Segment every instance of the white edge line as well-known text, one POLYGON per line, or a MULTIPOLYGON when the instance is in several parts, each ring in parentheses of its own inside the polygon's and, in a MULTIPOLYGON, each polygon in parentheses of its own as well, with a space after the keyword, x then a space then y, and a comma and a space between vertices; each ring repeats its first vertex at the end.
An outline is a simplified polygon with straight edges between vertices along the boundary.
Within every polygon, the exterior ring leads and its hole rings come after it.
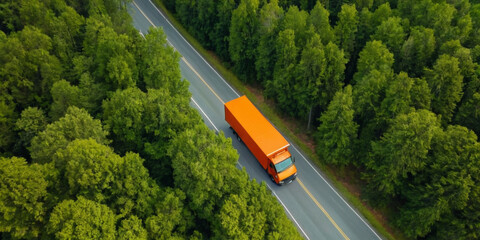
MULTIPOLYGON (((286 206, 281 200, 279 197, 267 183, 266 184, 266 185, 274 195, 277 198, 284 208, 286 210, 293 220, 298 227, 306 238, 306 239, 310 240, 310 238, 308 236, 301 227, 291 213, 286 206)), ((237 160, 237 164, 243 169, 243 168, 242 164, 238 161, 237 160)))
POLYGON ((240 97, 240 95, 230 86, 216 70, 197 52, 190 44, 178 31, 163 14, 151 1, 152 0, 148 0, 153 7, 159 12, 166 21, 177 33, 193 50, 196 53, 219 77, 237 96, 238 97, 240 97))
POLYGON ((217 127, 216 127, 207 115, 197 103, 193 98, 192 96, 191 99, 193 102, 199 109, 204 115, 211 124, 215 129, 218 133, 219 131, 217 127))
MULTIPOLYGON (((302 157, 309 165, 321 178, 336 194, 340 198, 355 214, 378 238, 378 239, 382 239, 365 221, 341 196, 324 178, 301 153, 292 143, 292 146, 302 157)), ((153 7, 159 12, 166 21, 177 33, 193 50, 220 78, 239 98, 240 96, 223 78, 195 49, 190 44, 178 31, 155 5, 149 0, 148 0, 153 7)), ((289 211, 280 199, 273 190, 269 186, 269 188, 274 194, 284 207, 290 215, 297 225, 302 231, 307 238, 309 239, 303 230, 293 217, 289 211)), ((208 117, 193 99, 191 98, 194 102, 204 114, 217 131, 218 133, 218 130, 208 117)))
POLYGON ((377 236, 377 238, 381 240, 382 239, 370 226, 353 208, 349 205, 339 193, 335 190, 315 168, 302 154, 292 143, 292 146, 300 155, 308 164, 321 178, 335 193, 355 214, 373 233, 377 236))
POLYGON ((298 227, 302 232, 303 234, 306 238, 306 239, 310 240, 310 239, 307 234, 306 234, 302 228, 298 223, 286 206, 279 197, 273 190, 273 189, 270 188, 268 184, 265 185, 269 188, 276 198, 277 198, 284 208, 288 213, 294 221, 298 227))

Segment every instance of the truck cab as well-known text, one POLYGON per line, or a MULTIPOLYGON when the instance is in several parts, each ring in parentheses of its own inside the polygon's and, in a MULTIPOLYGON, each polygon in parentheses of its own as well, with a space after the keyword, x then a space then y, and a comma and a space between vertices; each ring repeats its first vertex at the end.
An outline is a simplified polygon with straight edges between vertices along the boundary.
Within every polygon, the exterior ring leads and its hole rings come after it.
POLYGON ((283 151, 270 158, 270 163, 267 172, 275 183, 282 185, 291 183, 296 178, 297 174, 297 170, 295 164, 294 165, 295 160, 288 151, 283 151))

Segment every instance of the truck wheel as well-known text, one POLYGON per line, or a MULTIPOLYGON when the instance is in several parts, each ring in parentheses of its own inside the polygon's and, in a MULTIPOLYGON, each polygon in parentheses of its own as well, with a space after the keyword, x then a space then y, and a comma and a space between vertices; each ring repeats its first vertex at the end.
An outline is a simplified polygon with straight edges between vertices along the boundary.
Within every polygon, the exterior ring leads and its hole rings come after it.
POLYGON ((241 142, 241 138, 239 136, 236 131, 233 131, 234 136, 238 139, 237 140, 241 142))
POLYGON ((272 181, 273 182, 276 184, 275 180, 273 176, 269 174, 270 178, 272 181))

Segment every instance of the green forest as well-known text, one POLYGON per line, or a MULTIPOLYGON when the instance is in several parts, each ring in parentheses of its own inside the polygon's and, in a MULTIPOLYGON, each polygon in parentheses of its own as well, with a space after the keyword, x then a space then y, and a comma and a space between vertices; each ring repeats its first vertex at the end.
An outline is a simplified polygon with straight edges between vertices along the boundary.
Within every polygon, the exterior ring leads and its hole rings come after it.
POLYGON ((293 118, 304 126, 316 143, 316 153, 322 162, 338 169, 354 169, 362 182, 361 198, 368 199, 369 205, 388 210, 389 222, 409 239, 480 239, 480 146, 477 136, 480 132, 480 1, 475 0, 264 0, 162 0, 163 3, 201 44, 213 52, 245 83, 260 89, 266 99, 273 101, 277 112, 284 117, 293 118))
POLYGON ((133 27, 127 9, 129 1, 117 0, 0 0, 0 239, 302 239, 297 231, 265 184, 250 180, 245 170, 238 170, 235 165, 239 157, 230 139, 207 128, 197 111, 191 107, 187 81, 180 79, 179 54, 167 45, 166 37, 162 30, 152 28, 144 39, 133 27))

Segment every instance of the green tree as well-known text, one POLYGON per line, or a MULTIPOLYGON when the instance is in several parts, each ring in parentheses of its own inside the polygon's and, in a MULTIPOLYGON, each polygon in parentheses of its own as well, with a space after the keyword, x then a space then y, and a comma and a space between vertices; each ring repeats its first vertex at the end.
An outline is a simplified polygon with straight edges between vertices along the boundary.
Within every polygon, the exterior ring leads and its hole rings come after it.
POLYGON ((258 19, 257 14, 259 6, 258 0, 242 0, 238 6, 232 13, 229 40, 229 50, 231 59, 233 62, 235 71, 240 78, 246 81, 250 82, 254 80, 256 76, 254 64, 256 55, 255 50, 258 43, 257 29, 258 27, 258 19))
MULTIPOLYGON (((196 0, 196 13, 197 11, 196 21, 193 21, 195 30, 198 34, 195 35, 199 36, 197 38, 201 42, 208 48, 212 49, 212 42, 209 38, 214 28, 216 22, 218 21, 216 12, 217 8, 217 3, 212 1, 206 0, 196 0)), ((191 15, 191 12, 188 14, 191 15)))
POLYGON ((295 34, 293 30, 289 29, 280 32, 276 42, 277 61, 274 70, 273 80, 267 82, 265 91, 266 97, 273 97, 277 102, 281 108, 281 109, 286 111, 288 115, 295 115, 296 113, 292 94, 288 94, 286 93, 292 91, 295 81, 295 69, 297 65, 297 61, 298 49, 295 44, 295 34))
POLYGON ((363 120, 361 125, 368 122, 369 120, 373 119, 380 110, 381 104, 385 95, 385 92, 387 84, 390 80, 384 74, 377 70, 372 70, 369 74, 363 77, 360 82, 355 85, 353 91, 353 96, 354 108, 355 112, 363 120))
POLYGON ((47 232, 58 239, 114 239, 116 235, 115 228, 115 215, 108 207, 108 206, 80 197, 76 201, 72 200, 66 200, 58 204, 52 211, 47 227, 47 232))
POLYGON ((456 122, 473 130, 475 133, 480 134, 480 93, 475 93, 471 99, 470 99, 460 106, 457 114, 455 117, 456 122))
POLYGON ((407 114, 411 109, 412 101, 411 94, 415 79, 409 78, 405 72, 402 72, 395 76, 394 80, 390 83, 386 90, 385 98, 383 100, 381 104, 381 115, 388 120, 393 119, 397 116, 401 114, 407 114))
POLYGON ((372 39, 378 40, 385 44, 388 48, 394 55, 398 60, 399 58, 401 49, 403 44, 405 40, 406 34, 401 24, 401 19, 398 17, 391 17, 386 20, 379 25, 376 30, 374 36, 373 34, 372 39))
POLYGON ((232 13, 236 6, 234 0, 221 0, 217 5, 217 17, 218 21, 215 24, 214 31, 210 37, 212 39, 215 49, 216 54, 222 59, 226 61, 230 59, 229 52, 229 37, 230 33, 229 33, 232 15, 232 13))
POLYGON ((427 12, 425 18, 427 25, 424 26, 433 28, 437 45, 437 46, 441 46, 445 42, 449 40, 454 39, 461 36, 455 36, 457 34, 452 26, 452 22, 456 11, 455 7, 450 4, 445 2, 441 3, 436 3, 429 7, 427 12))
POLYGON ((47 183, 41 170, 41 166, 37 165, 28 165, 24 158, 11 157, 13 158, 0 158, 0 232, 10 232, 13 237, 18 238, 36 238, 40 236, 42 232, 42 228, 45 223, 47 210, 45 204, 47 193, 47 183))
POLYGON ((184 208, 183 203, 185 199, 185 194, 179 189, 172 190, 167 188, 163 193, 161 198, 162 200, 157 203, 156 209, 156 213, 147 218, 145 222, 146 228, 150 239, 181 239, 185 231, 187 216, 188 212, 184 212, 184 208))
MULTIPOLYGON (((215 216, 215 220, 213 224, 213 231, 215 238, 222 239, 277 239, 281 238, 292 239, 301 239, 301 237, 286 216, 282 208, 272 194, 268 191, 265 183, 259 184, 255 180, 245 182, 239 193, 231 193, 224 202, 222 206, 215 216)), ((244 178, 248 178, 246 175, 244 178)))
MULTIPOLYGON (((296 115, 308 120, 309 124, 311 121, 311 114, 314 104, 318 104, 320 98, 325 95, 326 79, 324 79, 326 63, 324 47, 321 42, 319 35, 315 33, 309 41, 303 50, 301 58, 296 70, 299 77, 293 88, 295 104, 297 105, 297 110, 296 115)), ((321 105, 326 105, 326 103, 320 102, 321 105)), ((339 89, 342 86, 338 86, 339 89)))
POLYGON ((104 83, 108 90, 113 91, 117 89, 124 89, 130 87, 135 86, 138 78, 138 72, 135 59, 131 49, 133 47, 132 40, 127 34, 117 34, 113 28, 114 24, 103 22, 101 16, 95 15, 89 17, 87 21, 83 46, 85 55, 91 60, 90 66, 93 71, 92 76, 98 81, 104 83))
POLYGON ((281 30, 283 31, 289 29, 294 31, 295 41, 295 45, 299 47, 304 47, 307 41, 310 37, 312 31, 313 31, 307 23, 309 15, 306 11, 300 10, 296 5, 291 5, 282 20, 281 25, 281 30))
POLYGON ((45 129, 47 125, 47 121, 44 113, 41 109, 34 107, 29 107, 22 111, 21 116, 15 123, 15 128, 18 132, 19 138, 17 145, 21 145, 22 149, 22 153, 26 148, 30 147, 32 138, 45 129))
POLYGON ((174 184, 184 192, 187 198, 187 202, 191 209, 202 219, 213 220, 214 211, 219 208, 225 199, 227 194, 235 190, 232 186, 241 186, 248 180, 234 178, 238 173, 235 164, 238 159, 238 154, 231 144, 231 139, 228 139, 221 133, 217 135, 203 124, 196 126, 181 133, 172 140, 168 153, 172 160, 174 184))
POLYGON ((147 238, 147 232, 145 228, 143 227, 142 220, 137 217, 133 215, 128 218, 122 220, 119 227, 117 231, 117 235, 118 239, 125 240, 146 240, 147 238))
POLYGON ((60 181, 66 183, 59 186, 64 188, 62 192, 68 192, 68 196, 82 196, 86 198, 103 204, 109 197, 112 186, 115 182, 115 178, 119 167, 122 163, 122 159, 114 153, 112 149, 97 142, 93 139, 77 139, 68 144, 65 149, 59 149, 53 157, 56 168, 65 175, 60 177, 60 181))
POLYGON ((345 56, 344 52, 333 42, 329 42, 325 47, 325 68, 324 77, 325 81, 324 90, 320 98, 320 102, 323 110, 331 100, 336 92, 344 85, 344 74, 348 60, 345 56))
MULTIPOLYGON (((170 159, 166 157, 166 151, 169 141, 175 137, 178 133, 200 122, 200 116, 189 104, 189 95, 182 95, 172 96, 167 89, 149 89, 147 94, 136 88, 129 88, 129 89, 118 91, 108 100, 104 102, 103 107, 104 110, 103 115, 106 126, 111 131, 115 150, 124 153, 128 151, 138 152, 143 157, 147 160, 145 164, 149 170, 153 178, 162 183, 168 185, 171 180, 171 174, 170 159)), ((178 89, 179 93, 187 90, 178 89)), ((181 86, 186 88, 186 84, 181 86)))
POLYGON ((424 78, 414 78, 414 83, 411 90, 411 94, 410 94, 412 102, 412 106, 416 108, 417 109, 424 109, 429 110, 431 105, 431 94, 430 89, 427 82, 424 78))
POLYGON ((409 176, 414 175, 421 171, 425 168, 429 150, 431 146, 432 140, 436 133, 441 130, 438 118, 433 113, 426 110, 412 111, 407 114, 400 114, 393 120, 388 130, 379 141, 372 142, 372 151, 370 160, 365 164, 369 170, 368 179, 370 183, 369 188, 373 191, 379 193, 379 200, 384 196, 393 196, 398 194, 399 187, 405 183, 405 179, 409 176))
POLYGON ((83 108, 89 112, 92 116, 96 116, 101 113, 101 109, 102 101, 106 98, 107 94, 106 90, 101 83, 96 83, 92 77, 89 72, 84 72, 86 73, 81 74, 78 87, 80 90, 82 100, 82 104, 83 108))
POLYGON ((15 119, 17 118, 17 114, 15 111, 15 107, 16 107, 15 103, 11 100, 11 96, 7 94, 3 95, 3 93, 0 97, 0 151, 1 155, 8 155, 12 147, 15 142, 15 134, 14 129, 15 119))
POLYGON ((51 89, 51 93, 53 101, 52 105, 50 107, 50 111, 49 115, 54 121, 64 116, 70 106, 82 107, 82 102, 80 89, 76 86, 72 86, 70 83, 65 80, 61 80, 55 83, 54 83, 51 89))
POLYGON ((60 79, 61 65, 57 58, 50 54, 52 47, 52 42, 50 38, 41 32, 38 28, 27 26, 22 31, 12 34, 0 43, 0 77, 2 81, 0 88, 1 95, 7 94, 11 96, 19 109, 23 109, 29 106, 38 106, 46 103, 50 99, 49 94, 52 84, 60 79))
POLYGON ((259 39, 259 43, 256 49, 257 53, 255 64, 256 69, 257 73, 257 77, 258 81, 265 85, 267 81, 272 79, 273 75, 273 68, 275 64, 276 60, 275 53, 275 42, 278 35, 280 22, 283 17, 284 13, 283 9, 278 6, 278 0, 272 0, 271 2, 263 6, 260 11, 259 18, 259 27, 258 31, 259 39))
POLYGON ((356 33, 358 29, 358 20, 359 22, 357 11, 354 5, 349 5, 345 4, 341 6, 341 10, 338 15, 338 21, 334 29, 334 30, 338 44, 344 51, 347 59, 350 59, 354 50, 354 46, 356 33))
POLYGON ((337 92, 326 110, 319 119, 321 123, 316 132, 316 151, 324 162, 331 164, 344 165, 351 163, 353 152, 353 144, 356 139, 357 135, 358 124, 355 123, 352 96, 352 87, 348 84, 344 89, 337 92))
MULTIPOLYGON (((53 6, 49 6, 46 2, 35 0, 26 0, 21 2, 18 7, 18 16, 20 20, 20 24, 23 26, 34 26, 39 29, 40 29, 44 32, 50 31, 50 23, 54 20, 55 16, 53 10, 53 6)), ((59 1, 58 5, 65 5, 60 3, 59 1)))
POLYGON ((55 152, 59 149, 65 148, 70 142, 76 139, 86 139, 91 138, 102 144, 108 144, 109 140, 106 138, 107 132, 103 130, 100 120, 94 120, 85 110, 74 107, 70 107, 67 111, 66 115, 57 121, 46 126, 46 129, 33 138, 31 143, 30 152, 32 158, 35 162, 42 163, 50 162, 55 152))
POLYGON ((458 126, 449 126, 445 131, 438 131, 432 140, 430 153, 424 170, 413 178, 411 183, 403 186, 402 194, 407 201, 400 209, 400 215, 395 223, 410 237, 422 237, 428 235, 435 239, 446 239, 455 238, 459 239, 468 238, 463 219, 462 213, 469 202, 471 190, 475 186, 474 176, 478 174, 479 168, 480 145, 475 134, 464 127, 458 126), (422 221, 414 221, 421 217, 422 221))
POLYGON ((263 211, 253 204, 248 204, 249 200, 246 196, 239 196, 235 194, 231 194, 225 201, 219 214, 222 230, 217 232, 219 239, 223 238, 240 239, 265 239, 264 232, 266 216, 263 211))
MULTIPOLYGON (((366 42, 370 40, 372 34, 374 33, 375 27, 373 24, 373 12, 369 11, 367 8, 363 8, 359 13, 358 11, 358 22, 357 31, 355 34, 354 51, 353 56, 356 57, 361 49, 365 46, 366 42)), ((353 71, 349 69, 348 71, 353 71)))
POLYGON ((367 8, 359 9, 359 16, 358 31, 356 35, 355 42, 355 51, 356 53, 362 49, 367 41, 373 40, 371 37, 379 26, 390 17, 393 17, 392 10, 388 2, 380 5, 376 10, 371 12, 367 8))
POLYGON ((155 205, 159 198, 159 187, 150 177, 148 170, 143 166, 144 160, 138 154, 134 153, 128 152, 123 158, 115 173, 115 181, 111 188, 110 204, 111 208, 116 210, 121 215, 125 215, 134 214, 140 218, 145 219, 153 214, 155 210, 154 204, 155 205))
POLYGON ((432 93, 432 107, 433 111, 441 115, 443 123, 448 123, 451 119, 454 111, 463 94, 462 88, 463 86, 463 77, 460 72, 458 59, 447 55, 441 55, 437 60, 432 70, 426 70, 427 79, 432 93))
POLYGON ((54 18, 54 21, 51 21, 50 25, 51 25, 49 34, 52 38, 52 43, 55 54, 61 61, 64 71, 69 72, 72 66, 72 61, 76 54, 76 52, 80 52, 82 43, 81 42, 84 36, 84 32, 82 29, 85 24, 85 18, 77 13, 74 8, 69 6, 65 6, 58 17, 54 18))
POLYGON ((354 79, 358 84, 359 80, 367 75, 372 71, 375 70, 390 77, 393 73, 392 68, 394 62, 394 58, 392 53, 390 53, 386 46, 382 42, 374 40, 367 43, 359 55, 359 58, 357 62, 357 71, 354 76, 354 79))
POLYGON ((323 44, 326 45, 330 42, 335 42, 335 35, 333 30, 330 24, 329 17, 330 13, 325 8, 320 1, 317 1, 314 7, 311 11, 308 20, 309 24, 310 24, 315 27, 316 33, 320 34, 321 38, 323 44))
MULTIPOLYGON (((393 72, 391 68, 394 61, 393 56, 381 42, 375 41, 368 42, 360 53, 357 63, 357 72, 354 76, 355 85, 353 91, 353 106, 355 111, 356 119, 360 126, 359 131, 359 135, 360 139, 358 147, 360 153, 368 153, 371 146, 370 141, 375 140, 379 137, 385 129, 384 121, 380 118, 381 110, 381 104, 385 96, 387 87, 394 77, 393 72)), ((359 159, 365 159, 369 157, 359 154, 359 159)))
MULTIPOLYGON (((189 83, 186 81, 181 81, 180 67, 178 63, 180 58, 180 54, 167 44, 166 36, 161 28, 156 28, 150 27, 149 34, 145 35, 145 41, 143 41, 139 49, 141 58, 140 59, 140 73, 144 83, 145 88, 156 88, 154 89, 164 88, 169 90, 173 94, 180 90, 188 89, 188 87, 179 86, 189 83)), ((182 94, 186 94, 183 91, 182 94)))
POLYGON ((472 4, 469 13, 470 18, 471 16, 472 30, 466 41, 467 46, 469 47, 473 47, 479 44, 480 42, 480 3, 474 3, 476 4, 472 4))
POLYGON ((428 67, 433 61, 432 57, 435 50, 436 40, 435 42, 434 32, 432 29, 421 27, 413 27, 408 38, 404 43, 401 50, 401 59, 400 64, 402 70, 407 72, 410 76, 418 77, 422 75, 424 67, 428 67))
POLYGON ((114 149, 122 153, 129 151, 139 152, 142 148, 144 139, 142 139, 143 121, 142 121, 145 110, 146 93, 137 88, 130 88, 114 93, 112 97, 103 103, 103 121, 106 127, 109 131, 113 140, 114 149))
MULTIPOLYGON (((452 40, 444 43, 440 48, 438 52, 439 55, 447 54, 458 59, 459 63, 460 72, 464 77, 464 82, 466 87, 473 82, 478 81, 478 76, 475 70, 478 68, 478 64, 473 61, 471 50, 462 46, 459 40, 452 40)), ((470 97, 473 93, 470 89, 466 89, 466 94, 467 92, 470 97)))
POLYGON ((183 24, 183 25, 188 27, 189 32, 194 32, 195 34, 199 34, 198 31, 192 26, 195 26, 194 21, 198 19, 197 14, 196 5, 197 1, 191 0, 176 0, 171 2, 176 5, 175 6, 175 10, 179 19, 183 24))

